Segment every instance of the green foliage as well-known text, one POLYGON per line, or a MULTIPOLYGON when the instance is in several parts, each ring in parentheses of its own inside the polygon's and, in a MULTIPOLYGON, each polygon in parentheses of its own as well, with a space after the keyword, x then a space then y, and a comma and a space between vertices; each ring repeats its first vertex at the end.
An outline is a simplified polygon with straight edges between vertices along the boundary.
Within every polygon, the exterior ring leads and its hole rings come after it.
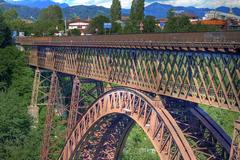
POLYGON ((112 33, 121 33, 122 31, 122 29, 121 24, 120 24, 116 21, 120 21, 121 19, 121 4, 119 0, 113 0, 112 3, 110 12, 111 16, 112 29, 112 33))
POLYGON ((112 33, 118 33, 119 34, 123 32, 123 29, 120 23, 114 22, 112 22, 112 33))
POLYGON ((81 35, 81 31, 78 29, 74 29, 70 31, 70 35, 73 36, 80 36, 81 35))
POLYGON ((11 9, 6 11, 3 13, 3 15, 5 18, 5 19, 9 20, 13 20, 18 18, 18 15, 16 10, 15 9, 11 9))
MULTIPOLYGON (((12 47, 8 47, 4 49, 0 49, 0 60, 1 58, 0 65, 0 91, 6 91, 10 86, 11 85, 15 86, 19 86, 19 83, 23 82, 28 79, 21 79, 25 77, 20 75, 25 74, 29 74, 28 70, 25 68, 27 67, 24 61, 24 53, 18 51, 16 48, 12 47), (17 79, 18 81, 15 80, 17 79)), ((17 89, 23 88, 21 87, 17 87, 17 89)), ((30 81, 25 81, 28 82, 30 81)))
POLYGON ((155 32, 156 28, 156 24, 155 17, 151 16, 146 16, 144 19, 144 32, 146 33, 150 33, 155 32))
POLYGON ((11 155, 9 159, 14 160, 38 160, 40 159, 39 155, 40 151, 41 137, 42 136, 37 129, 32 129, 32 130, 25 139, 22 145, 13 146, 11 150, 11 155))
POLYGON ((23 146, 25 139, 29 136, 31 123, 31 120, 27 113, 27 106, 29 105, 31 94, 32 74, 31 69, 27 67, 24 58, 25 55, 14 47, 7 47, 0 50, 0 60, 1 58, 0 65, 0 82, 1 86, 0 91, 0 124, 1 122, 0 129, 0 159, 11 159, 12 155, 16 152, 15 147, 19 146, 23 146))
POLYGON ((2 16, 2 12, 0 9, 0 48, 2 48, 10 44, 11 42, 11 32, 9 28, 5 22, 5 19, 3 15, 2 16))
POLYGON ((132 129, 128 136, 125 147, 122 154, 120 159, 125 160, 159 160, 159 159, 158 155, 153 146, 151 142, 142 129, 137 125, 135 125, 132 129))
POLYGON ((116 20, 121 20, 121 4, 119 0, 114 0, 112 1, 111 10, 111 18, 113 22, 118 21, 116 20))
POLYGON ((196 24, 192 25, 188 17, 183 15, 176 16, 173 10, 170 10, 168 13, 168 17, 167 15, 168 21, 164 29, 164 32, 211 32, 218 31, 217 27, 215 26, 204 25, 198 24, 194 25, 196 24))
POLYGON ((98 29, 98 34, 104 34, 105 32, 104 27, 104 23, 109 23, 110 21, 111 20, 107 17, 102 15, 98 15, 97 17, 93 18, 91 22, 90 21, 89 30, 90 33, 95 33, 96 31, 94 30, 98 29))
POLYGON ((201 108, 207 112, 213 120, 219 124, 230 137, 232 137, 233 136, 234 122, 239 119, 240 115, 240 113, 233 112, 226 110, 221 109, 217 109, 217 108, 204 105, 201 105, 201 108))
POLYGON ((213 32, 220 31, 218 30, 220 29, 215 26, 205 25, 199 24, 195 24, 197 25, 192 25, 192 30, 190 31, 197 32, 213 32))
POLYGON ((130 18, 131 20, 139 22, 143 20, 144 18, 144 0, 133 0, 131 8, 130 18))
POLYGON ((4 20, 7 26, 9 26, 10 30, 20 32, 25 32, 28 36, 31 32, 32 28, 32 24, 28 23, 27 23, 19 18, 16 10, 15 9, 11 9, 6 11, 3 13, 4 20))
POLYGON ((139 33, 140 31, 140 23, 143 22, 144 18, 144 0, 133 0, 131 8, 130 19, 127 21, 126 26, 124 30, 125 33, 139 33))
POLYGON ((167 22, 165 27, 164 30, 166 32, 190 32, 192 28, 192 25, 188 17, 183 15, 184 16, 175 16, 173 10, 170 10, 168 14, 168 22, 167 22))
POLYGON ((126 25, 124 29, 124 33, 139 33, 140 32, 140 28, 136 21, 130 20, 129 19, 126 23, 126 25))
POLYGON ((35 24, 33 28, 35 29, 34 32, 37 35, 43 35, 41 34, 48 35, 52 35, 55 33, 64 29, 64 25, 63 14, 61 9, 59 6, 53 5, 54 6, 50 6, 47 8, 42 10, 39 17, 37 22, 35 24))

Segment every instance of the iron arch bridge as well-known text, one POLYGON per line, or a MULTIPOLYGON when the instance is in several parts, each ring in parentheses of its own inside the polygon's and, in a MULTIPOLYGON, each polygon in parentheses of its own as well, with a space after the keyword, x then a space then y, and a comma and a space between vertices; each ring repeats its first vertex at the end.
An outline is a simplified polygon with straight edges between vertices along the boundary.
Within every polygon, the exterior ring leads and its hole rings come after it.
POLYGON ((197 159, 200 154, 207 159, 228 159, 230 151, 231 143, 230 138, 204 113, 196 106, 192 104, 193 110, 191 111, 201 123, 200 125, 195 124, 189 127, 195 127, 194 133, 195 132, 200 129, 202 124, 206 130, 205 133, 197 132, 203 136, 192 137, 195 135, 189 133, 191 129, 186 133, 184 133, 166 108, 175 106, 170 105, 166 106, 161 102, 167 100, 157 98, 151 99, 141 92, 125 88, 117 88, 103 94, 88 110, 79 121, 67 140, 64 148, 59 158, 60 160, 69 159, 117 159, 123 145, 126 136, 134 123, 135 122, 143 129, 153 144, 161 160, 162 159, 188 159, 192 160, 197 159), (201 143, 211 143, 210 147, 206 144, 204 149, 201 149, 201 143), (192 144, 189 141, 196 141, 196 143, 192 144), (95 138, 90 140, 86 136, 95 138), (212 141, 206 140, 212 137, 212 141), (97 125, 100 129, 95 129, 97 125), (205 135, 208 131, 209 135, 205 135), (217 134, 210 134, 217 132, 217 134), (205 140, 200 141, 201 138, 205 140), (187 139, 191 137, 191 140, 187 139))
POLYGON ((153 144, 161 160, 170 159, 214 159, 219 160, 230 159, 240 159, 239 131, 240 125, 236 121, 234 133, 233 142, 225 133, 206 113, 199 108, 197 104, 203 104, 240 113, 240 32, 222 32, 220 33, 181 33, 103 36, 69 37, 60 37, 18 38, 16 43, 29 52, 28 64, 36 69, 31 104, 29 108, 30 113, 37 119, 39 93, 43 84, 50 84, 47 91, 47 109, 41 153, 41 160, 47 160, 50 148, 51 132, 57 102, 59 102, 58 91, 59 85, 59 79, 62 75, 71 77, 72 85, 71 101, 68 107, 63 108, 68 111, 66 142, 59 158, 60 160, 75 159, 117 159, 124 145, 125 140, 133 124, 137 123, 145 132, 153 144), (85 106, 80 102, 87 96, 97 99, 94 104, 85 106), (96 83, 95 87, 82 93, 81 83, 96 83), (52 71, 51 77, 43 80, 42 71, 52 71), (111 84, 116 84, 125 88, 111 89, 111 84), (103 82, 107 84, 104 88, 103 82))

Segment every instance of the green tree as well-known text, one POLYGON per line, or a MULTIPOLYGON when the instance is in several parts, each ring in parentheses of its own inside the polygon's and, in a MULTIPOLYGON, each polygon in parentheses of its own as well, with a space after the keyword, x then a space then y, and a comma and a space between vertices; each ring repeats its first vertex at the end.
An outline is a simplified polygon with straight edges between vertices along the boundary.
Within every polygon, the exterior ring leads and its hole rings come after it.
POLYGON ((131 20, 139 22, 139 21, 143 21, 144 17, 144 0, 133 0, 131 8, 130 18, 131 20))
POLYGON ((155 32, 156 28, 156 24, 155 17, 151 16, 146 16, 144 19, 144 32, 149 33, 155 32))
POLYGON ((34 27, 35 29, 35 31, 34 31, 36 35, 52 35, 57 32, 63 30, 64 30, 64 24, 63 15, 62 11, 60 7, 56 5, 52 5, 54 6, 50 6, 47 8, 42 10, 39 17, 37 22, 36 23, 34 27))
POLYGON ((114 0, 112 1, 111 10, 111 18, 113 22, 118 21, 116 20, 121 20, 121 4, 119 0, 114 0))
POLYGON ((2 48, 10 44, 11 42, 11 32, 9 28, 5 22, 5 19, 3 15, 1 9, 0 12, 0 48, 2 48))
POLYGON ((5 11, 3 14, 4 18, 7 20, 14 20, 18 18, 18 14, 16 10, 17 9, 12 9, 5 11))
POLYGON ((192 31, 197 32, 215 32, 220 30, 215 26, 205 25, 199 23, 199 24, 192 25, 192 31))
POLYGON ((133 0, 131 8, 130 18, 127 22, 126 24, 125 31, 127 33, 136 33, 140 32, 140 26, 139 26, 142 21, 143 23, 144 17, 144 0, 133 0))
POLYGON ((4 20, 6 24, 10 29, 10 30, 20 32, 25 32, 28 36, 32 31, 32 24, 29 23, 29 24, 19 18, 16 10, 15 9, 11 9, 6 11, 3 13, 4 20))
POLYGON ((192 25, 188 17, 184 15, 175 15, 173 10, 170 10, 168 13, 168 22, 167 22, 165 27, 164 30, 166 32, 190 32, 192 28, 192 25))
POLYGON ((23 52, 18 51, 15 47, 11 46, 10 48, 9 46, 3 49, 0 49, 0 81, 1 85, 0 92, 0 124, 1 122, 0 129, 0 159, 10 159, 12 152, 15 152, 13 148, 17 146, 22 146, 26 137, 28 137, 30 129, 31 124, 31 120, 27 113, 27 107, 29 103, 31 95, 32 73, 30 69, 25 62, 25 56, 23 52))
POLYGON ((120 23, 119 22, 121 19, 121 4, 119 0, 114 0, 112 1, 111 10, 111 15, 112 31, 114 33, 118 33, 122 32, 122 28, 120 23))
POLYGON ((104 23, 109 23, 110 21, 111 20, 107 17, 102 15, 98 15, 100 16, 96 16, 95 19, 94 17, 90 23, 89 28, 88 28, 90 33, 95 33, 97 28, 98 31, 98 34, 104 34, 105 32, 104 27, 104 23))
POLYGON ((81 35, 81 31, 78 29, 74 29, 70 31, 70 35, 73 36, 80 36, 81 35))

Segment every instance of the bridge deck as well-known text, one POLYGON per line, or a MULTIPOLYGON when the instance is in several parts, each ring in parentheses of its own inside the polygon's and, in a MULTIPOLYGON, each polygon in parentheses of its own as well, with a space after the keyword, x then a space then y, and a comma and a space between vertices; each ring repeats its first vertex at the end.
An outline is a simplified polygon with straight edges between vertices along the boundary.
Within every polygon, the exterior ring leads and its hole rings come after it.
POLYGON ((240 112, 240 32, 224 32, 222 33, 192 33, 170 34, 125 35, 107 36, 60 37, 20 38, 16 41, 21 45, 30 47, 30 51, 29 64, 36 67, 60 72, 87 78, 116 84, 158 94, 208 105, 230 110, 240 112), (190 45, 196 45, 194 49, 190 45), (180 47, 175 47, 177 43, 180 47), (165 44, 165 47, 160 46, 165 44))
POLYGON ((167 50, 193 50, 193 51, 197 50, 206 51, 204 50, 213 51, 221 51, 225 52, 227 50, 232 52, 236 52, 240 47, 240 32, 210 32, 208 33, 172 33, 150 34, 136 34, 128 35, 94 36, 67 37, 44 37, 34 38, 32 37, 18 38, 16 42, 21 45, 27 46, 34 46, 32 45, 41 46, 81 46, 96 47, 133 48, 151 48, 167 50))

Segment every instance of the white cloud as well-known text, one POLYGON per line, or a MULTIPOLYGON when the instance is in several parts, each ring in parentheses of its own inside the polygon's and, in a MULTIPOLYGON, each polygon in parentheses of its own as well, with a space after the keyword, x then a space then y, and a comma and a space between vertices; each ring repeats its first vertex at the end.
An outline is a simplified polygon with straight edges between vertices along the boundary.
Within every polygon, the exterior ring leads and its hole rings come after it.
MULTIPOLYGON (((145 4, 147 5, 151 3, 148 2, 156 2, 173 5, 176 6, 187 6, 202 7, 215 8, 221 6, 236 7, 240 7, 240 0, 145 0, 145 4)), ((92 5, 103 6, 108 8, 111 6, 112 0, 54 0, 52 1, 63 3, 67 3, 72 6, 75 5, 92 5)), ((121 2, 122 8, 131 8, 131 6, 132 0, 120 0, 121 2)), ((17 1, 19 0, 14 0, 17 1)))
POLYGON ((177 6, 192 6, 202 8, 202 7, 215 8, 221 6, 236 7, 240 7, 240 0, 170 0, 162 3, 169 4, 177 6))
MULTIPOLYGON (((55 2, 66 3, 67 3, 72 6, 75 5, 92 5, 103 6, 109 8, 111 6, 112 0, 54 0, 55 2)), ((122 8, 130 8, 131 6, 131 2, 132 4, 131 0, 120 0, 121 2, 122 8)))

